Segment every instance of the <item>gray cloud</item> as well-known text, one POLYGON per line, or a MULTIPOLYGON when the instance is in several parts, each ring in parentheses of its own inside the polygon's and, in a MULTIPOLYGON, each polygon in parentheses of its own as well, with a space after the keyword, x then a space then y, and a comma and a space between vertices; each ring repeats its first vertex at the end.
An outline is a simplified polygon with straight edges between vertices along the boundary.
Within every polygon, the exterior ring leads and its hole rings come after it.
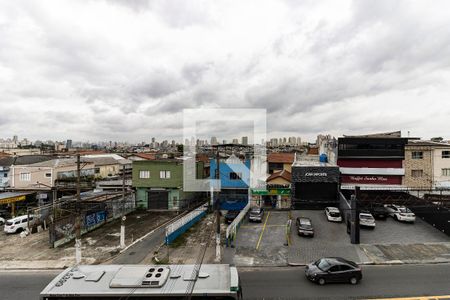
MULTIPOLYGON (((446 102, 450 95, 450 6, 446 1, 436 1, 431 5, 425 1, 323 1, 257 1, 248 3, 208 2, 150 1, 127 1, 44 1, 32 6, 19 2, 0 3, 0 95, 0 107, 10 109, 0 117, 0 129, 6 135, 19 134, 38 139, 66 138, 69 133, 73 139, 126 139, 132 141, 148 140, 150 136, 182 137, 182 113, 183 108, 221 107, 228 108, 266 108, 268 113, 268 131, 278 135, 284 133, 311 138, 318 132, 335 134, 402 129, 427 137, 438 135, 449 136, 444 130, 450 110, 446 102), (28 119, 26 123, 18 121, 24 116, 28 119)), ((230 135, 243 129, 216 125, 213 129, 220 135, 230 135)))

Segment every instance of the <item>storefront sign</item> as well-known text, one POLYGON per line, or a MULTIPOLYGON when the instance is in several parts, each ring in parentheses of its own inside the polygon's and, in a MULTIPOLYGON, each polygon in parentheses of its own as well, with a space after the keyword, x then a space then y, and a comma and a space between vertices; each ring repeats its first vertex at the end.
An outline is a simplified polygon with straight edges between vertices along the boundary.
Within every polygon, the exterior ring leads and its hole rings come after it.
POLYGON ((368 175, 341 175, 342 183, 352 183, 373 184, 401 184, 402 180, 401 176, 388 176, 368 175))
POLYGON ((305 177, 324 177, 328 176, 328 174, 323 172, 321 173, 315 173, 307 172, 306 174, 305 172, 305 177))
POLYGON ((9 197, 11 198, 0 199, 0 204, 8 204, 20 201, 24 201, 26 198, 26 197, 24 194, 23 196, 9 197))
POLYGON ((251 189, 252 195, 290 195, 290 188, 279 188, 275 189, 259 190, 251 189))

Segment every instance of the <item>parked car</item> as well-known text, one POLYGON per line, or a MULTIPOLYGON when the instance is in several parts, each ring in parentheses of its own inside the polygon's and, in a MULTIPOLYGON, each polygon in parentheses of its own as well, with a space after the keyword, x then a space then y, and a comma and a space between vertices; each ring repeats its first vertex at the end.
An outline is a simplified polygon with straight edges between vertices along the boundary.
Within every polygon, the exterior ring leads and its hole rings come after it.
POLYGON ((28 219, 28 215, 23 215, 7 220, 5 223, 4 228, 4 232, 7 233, 19 233, 27 229, 28 228, 28 224, 32 225, 34 224, 36 220, 34 216, 30 215, 28 219))
POLYGON ((302 217, 298 217, 296 220, 297 231, 299 236, 309 236, 313 237, 314 235, 314 231, 311 220, 308 218, 302 217))
POLYGON ((375 220, 371 213, 368 211, 361 211, 359 215, 360 226, 363 227, 367 227, 373 229, 374 229, 376 225, 375 220))
POLYGON ((375 205, 369 208, 369 210, 375 219, 381 219, 386 220, 389 215, 388 211, 387 211, 386 207, 385 207, 381 205, 375 205))
POLYGON ((415 214, 408 208, 404 206, 391 204, 386 204, 385 206, 390 216, 396 219, 394 220, 407 222, 414 223, 416 218, 415 214))
POLYGON ((231 224, 235 218, 239 215, 240 211, 236 210, 229 210, 226 214, 224 218, 225 218, 225 223, 227 224, 231 224))
POLYGON ((325 213, 328 221, 335 222, 342 222, 342 217, 339 209, 335 207, 326 207, 325 209, 325 213))
POLYGON ((264 208, 254 207, 250 209, 249 216, 249 221, 260 222, 262 222, 264 214, 264 208))
POLYGON ((362 271, 360 267, 354 262, 345 259, 343 258, 335 257, 333 258, 322 258, 314 262, 307 265, 305 269, 305 274, 308 279, 313 282, 323 285, 330 282, 348 282, 352 284, 357 284, 362 278, 362 271))
POLYGON ((4 218, 0 217, 0 225, 4 225, 6 221, 4 218))

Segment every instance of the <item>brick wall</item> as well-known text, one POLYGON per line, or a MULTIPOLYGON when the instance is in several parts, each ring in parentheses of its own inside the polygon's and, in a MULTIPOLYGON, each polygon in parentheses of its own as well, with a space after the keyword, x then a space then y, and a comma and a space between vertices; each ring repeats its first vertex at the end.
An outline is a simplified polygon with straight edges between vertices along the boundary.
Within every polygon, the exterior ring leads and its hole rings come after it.
POLYGON ((433 173, 432 158, 432 151, 430 147, 424 146, 412 146, 408 145, 405 149, 405 157, 404 164, 405 174, 403 182, 404 185, 410 188, 431 188, 432 186, 433 173), (412 153, 417 151, 423 152, 423 159, 412 159, 412 153), (412 170, 423 170, 423 177, 412 177, 412 170))

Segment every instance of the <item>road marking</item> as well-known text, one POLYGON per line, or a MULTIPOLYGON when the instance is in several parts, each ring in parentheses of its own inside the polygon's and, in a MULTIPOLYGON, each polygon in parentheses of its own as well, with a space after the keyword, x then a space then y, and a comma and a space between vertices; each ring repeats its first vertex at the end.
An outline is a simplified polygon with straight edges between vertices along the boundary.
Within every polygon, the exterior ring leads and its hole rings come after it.
POLYGON ((264 223, 263 228, 259 237, 259 238, 258 242, 256 246, 256 250, 258 250, 260 245, 260 243, 262 239, 263 234, 267 225, 267 222, 270 215, 270 210, 267 215, 266 219, 264 223))
MULTIPOLYGON (((240 228, 260 228, 264 226, 265 225, 242 225, 244 226, 240 226, 240 228)), ((286 225, 266 225, 266 227, 286 227, 286 225)))
POLYGON ((443 295, 441 296, 425 296, 409 297, 391 298, 372 298, 369 300, 437 300, 442 299, 440 300, 450 299, 450 295, 443 295))

